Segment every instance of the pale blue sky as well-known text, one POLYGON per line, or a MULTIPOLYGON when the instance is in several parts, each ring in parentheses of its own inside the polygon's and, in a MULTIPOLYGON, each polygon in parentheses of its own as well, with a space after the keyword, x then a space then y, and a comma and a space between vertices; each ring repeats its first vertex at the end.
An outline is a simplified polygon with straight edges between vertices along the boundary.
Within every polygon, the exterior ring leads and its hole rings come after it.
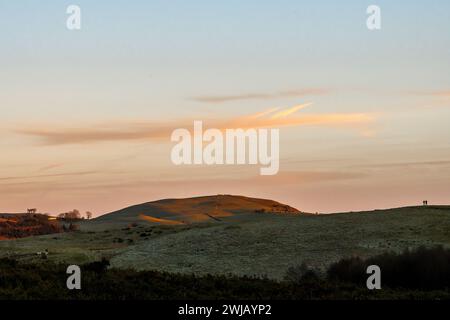
MULTIPOLYGON (((202 107, 187 98, 192 96, 232 94, 286 90, 304 87, 326 87, 343 89, 444 90, 449 87, 450 53, 450 3, 444 1, 376 1, 382 10, 382 30, 370 33, 365 26, 365 9, 372 1, 316 1, 309 3, 302 1, 194 1, 179 1, 47 1, 43 4, 32 1, 2 1, 0 8, 0 24, 2 41, 0 58, 4 63, 0 77, 5 90, 19 91, 26 88, 43 92, 56 91, 63 103, 36 102, 35 115, 47 110, 63 118, 66 112, 64 104, 76 94, 79 114, 104 116, 108 112, 125 116, 157 115, 161 109, 171 112, 192 112, 183 110, 202 107), (74 2, 82 8, 82 31, 72 32, 65 29, 65 7, 74 2)), ((12 117, 15 113, 10 110, 6 113, 12 117)), ((27 108, 27 114, 34 110, 27 108)))

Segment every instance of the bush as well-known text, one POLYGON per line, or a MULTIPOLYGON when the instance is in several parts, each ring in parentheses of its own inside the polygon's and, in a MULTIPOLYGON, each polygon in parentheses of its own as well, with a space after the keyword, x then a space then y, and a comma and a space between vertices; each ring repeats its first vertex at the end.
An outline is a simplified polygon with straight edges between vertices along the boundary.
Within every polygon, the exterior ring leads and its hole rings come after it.
POLYGON ((58 215, 58 218, 64 220, 80 220, 81 218, 81 213, 76 209, 73 210, 68 212, 62 213, 58 215))
POLYGON ((96 261, 91 263, 85 264, 82 270, 85 271, 91 271, 97 274, 101 274, 105 273, 107 269, 110 264, 109 260, 105 259, 107 258, 102 258, 102 260, 100 261, 96 261))

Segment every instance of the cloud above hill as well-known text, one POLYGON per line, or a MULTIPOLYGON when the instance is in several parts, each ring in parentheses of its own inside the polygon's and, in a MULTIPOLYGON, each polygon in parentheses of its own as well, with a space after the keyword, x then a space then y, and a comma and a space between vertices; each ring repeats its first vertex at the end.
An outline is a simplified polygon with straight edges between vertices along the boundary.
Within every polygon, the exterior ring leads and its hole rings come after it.
POLYGON ((38 138, 41 143, 48 145, 83 144, 100 142, 150 140, 168 141, 172 131, 178 128, 191 128, 194 120, 203 120, 205 126, 222 130, 238 128, 275 128, 302 126, 344 126, 348 128, 358 128, 373 122, 375 118, 374 114, 362 113, 311 113, 299 115, 296 113, 312 104, 308 103, 286 108, 271 108, 260 112, 242 116, 220 119, 203 119, 199 117, 188 119, 178 119, 174 121, 152 121, 148 120, 130 121, 112 121, 81 126, 63 125, 31 125, 24 129, 18 129, 14 132, 38 138))

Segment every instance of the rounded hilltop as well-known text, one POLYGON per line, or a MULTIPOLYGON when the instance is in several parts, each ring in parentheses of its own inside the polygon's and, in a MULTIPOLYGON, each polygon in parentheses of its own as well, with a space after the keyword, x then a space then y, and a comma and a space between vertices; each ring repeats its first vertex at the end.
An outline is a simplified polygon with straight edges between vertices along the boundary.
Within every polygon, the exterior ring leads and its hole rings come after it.
POLYGON ((217 195, 175 199, 175 198, 159 200, 140 204, 132 206, 110 213, 101 216, 95 219, 96 221, 113 222, 134 222, 145 221, 163 224, 179 224, 209 221, 216 221, 225 218, 245 214, 259 214, 263 213, 276 214, 295 214, 300 213, 300 211, 288 205, 267 199, 263 199, 234 195, 226 195, 221 194, 217 195))

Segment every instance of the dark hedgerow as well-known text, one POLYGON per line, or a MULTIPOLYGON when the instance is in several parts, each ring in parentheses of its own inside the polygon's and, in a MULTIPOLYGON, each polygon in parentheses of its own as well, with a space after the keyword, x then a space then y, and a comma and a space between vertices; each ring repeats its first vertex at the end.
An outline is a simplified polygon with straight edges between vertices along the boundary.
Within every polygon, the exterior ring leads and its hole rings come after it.
POLYGON ((407 250, 400 254, 394 253, 385 253, 365 260, 355 257, 343 259, 329 267, 328 272, 328 279, 332 281, 340 281, 352 283, 359 285, 365 285, 367 277, 366 270, 369 265, 376 265, 380 267, 381 271, 381 281, 383 286, 393 288, 402 288, 416 290, 448 290, 450 287, 450 250, 440 246, 432 248, 421 247, 414 250, 407 250))

